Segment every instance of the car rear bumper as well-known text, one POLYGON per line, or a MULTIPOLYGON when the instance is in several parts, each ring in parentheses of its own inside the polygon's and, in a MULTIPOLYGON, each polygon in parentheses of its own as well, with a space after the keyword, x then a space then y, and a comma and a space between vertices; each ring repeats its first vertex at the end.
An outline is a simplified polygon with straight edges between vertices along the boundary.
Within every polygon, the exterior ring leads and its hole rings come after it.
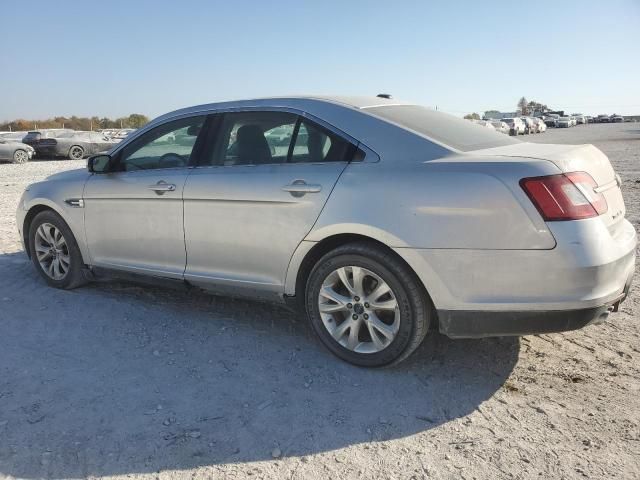
POLYGON ((590 325, 603 323, 613 311, 617 311, 619 304, 627 297, 628 285, 622 294, 611 302, 600 306, 579 309, 565 310, 530 311, 458 311, 438 310, 439 332, 452 338, 477 338, 499 336, 519 336, 532 334, 553 333, 575 330, 590 325))
POLYGON ((578 328, 601 319, 610 307, 615 307, 625 295, 635 271, 635 253, 637 238, 634 226, 625 219, 619 222, 613 227, 608 227, 598 218, 569 222, 552 222, 548 224, 557 243, 555 248, 547 250, 410 249, 398 248, 394 250, 410 264, 424 284, 440 317, 442 332, 452 336, 513 335, 578 328))

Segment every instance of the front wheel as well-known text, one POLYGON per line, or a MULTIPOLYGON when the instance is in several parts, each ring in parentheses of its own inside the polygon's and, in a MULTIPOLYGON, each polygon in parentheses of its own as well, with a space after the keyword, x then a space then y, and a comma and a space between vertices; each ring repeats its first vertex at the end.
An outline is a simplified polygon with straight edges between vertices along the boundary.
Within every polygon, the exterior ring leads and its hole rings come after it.
POLYGON ((56 213, 52 211, 44 211, 36 215, 29 227, 29 247, 32 261, 38 272, 50 286, 63 289, 71 289, 82 285, 85 281, 82 270, 83 266, 82 256, 74 236, 65 221, 56 213))
POLYGON ((417 277, 403 262, 390 252, 373 244, 364 242, 344 245, 324 255, 314 267, 308 279, 306 291, 306 308, 312 327, 324 345, 333 353, 342 359, 358 366, 377 367, 398 363, 408 357, 419 345, 427 333, 432 313, 432 308, 428 296, 417 277))
POLYGON ((14 152, 13 159, 13 163, 20 164, 21 164, 25 163, 29 161, 29 156, 28 154, 25 150, 19 149, 14 152))

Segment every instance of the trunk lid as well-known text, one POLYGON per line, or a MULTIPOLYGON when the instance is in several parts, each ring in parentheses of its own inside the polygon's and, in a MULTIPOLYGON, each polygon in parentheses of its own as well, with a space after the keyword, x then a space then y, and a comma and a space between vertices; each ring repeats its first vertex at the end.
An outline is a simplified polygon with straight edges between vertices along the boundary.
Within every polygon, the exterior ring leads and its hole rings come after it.
POLYGON ((597 185, 596 190, 603 194, 607 202, 608 207, 607 212, 600 216, 607 226, 612 226, 620 221, 625 217, 626 211, 620 186, 620 178, 615 172, 607 156, 595 146, 589 144, 577 145, 535 144, 522 142, 523 143, 475 151, 473 153, 485 156, 501 156, 530 158, 551 161, 564 173, 582 171, 588 173, 593 178, 597 185))

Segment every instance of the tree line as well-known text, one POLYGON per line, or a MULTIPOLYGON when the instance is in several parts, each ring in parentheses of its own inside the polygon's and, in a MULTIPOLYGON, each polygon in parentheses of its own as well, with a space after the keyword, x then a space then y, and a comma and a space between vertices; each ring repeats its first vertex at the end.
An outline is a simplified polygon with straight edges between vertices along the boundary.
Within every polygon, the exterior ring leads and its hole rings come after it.
MULTIPOLYGON (((516 114, 525 116, 533 114, 535 112, 539 112, 543 113, 549 111, 553 111, 553 109, 548 107, 546 104, 535 101, 528 101, 523 95, 518 102, 517 105, 516 114)), ((489 110, 485 112, 485 117, 490 118, 499 118, 501 113, 497 110, 489 110)), ((482 118, 478 113, 474 112, 466 115, 463 117, 466 119, 476 120, 482 118)))
POLYGON ((79 117, 75 116, 67 117, 61 116, 43 120, 35 120, 19 119, 3 123, 0 123, 0 131, 24 131, 40 129, 65 128, 82 131, 86 131, 106 129, 133 128, 140 128, 149 122, 149 118, 142 114, 135 113, 128 116, 113 119, 105 117, 101 118, 97 116, 89 117, 79 117))

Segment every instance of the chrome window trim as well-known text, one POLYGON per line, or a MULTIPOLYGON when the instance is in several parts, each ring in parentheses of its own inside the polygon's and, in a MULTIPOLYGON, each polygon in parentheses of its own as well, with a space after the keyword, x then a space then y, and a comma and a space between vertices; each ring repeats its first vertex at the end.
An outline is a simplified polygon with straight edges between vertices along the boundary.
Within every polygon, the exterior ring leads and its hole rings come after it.
MULTIPOLYGON (((212 115, 228 113, 260 111, 271 112, 269 111, 291 113, 299 116, 304 119, 307 119, 323 127, 366 152, 365 159, 358 163, 367 163, 380 161, 380 156, 372 149, 355 138, 331 124, 305 111, 290 107, 280 106, 239 106, 237 107, 223 107, 214 109, 208 108, 176 115, 156 123, 153 121, 135 132, 135 134, 129 136, 111 151, 110 155, 115 155, 128 144, 147 132, 155 128, 176 120, 204 115, 212 115), (370 152, 372 160, 368 160, 369 154, 370 152)), ((338 163, 342 162, 319 162, 315 164, 338 163)), ((194 168, 207 168, 208 166, 194 168)))

